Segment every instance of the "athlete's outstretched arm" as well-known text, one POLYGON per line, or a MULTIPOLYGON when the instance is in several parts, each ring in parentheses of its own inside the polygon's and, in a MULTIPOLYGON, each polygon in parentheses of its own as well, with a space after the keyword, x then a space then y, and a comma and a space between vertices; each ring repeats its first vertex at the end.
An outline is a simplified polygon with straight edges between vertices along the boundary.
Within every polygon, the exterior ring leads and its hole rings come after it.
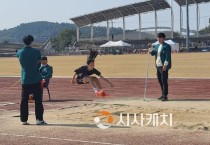
POLYGON ((109 87, 114 87, 114 85, 107 79, 101 75, 99 77, 105 81, 111 86, 109 87))
POLYGON ((73 76, 73 77, 71 81, 72 84, 75 84, 75 79, 77 75, 76 72, 73 76))

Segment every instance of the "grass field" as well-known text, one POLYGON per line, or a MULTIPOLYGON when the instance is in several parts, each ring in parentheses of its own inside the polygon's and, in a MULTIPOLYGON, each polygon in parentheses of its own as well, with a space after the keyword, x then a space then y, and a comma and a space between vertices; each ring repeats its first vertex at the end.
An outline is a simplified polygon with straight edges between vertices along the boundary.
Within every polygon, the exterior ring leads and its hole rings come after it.
MULTIPOLYGON (((133 55, 108 55, 98 56, 96 60, 96 68, 101 71, 104 76, 109 77, 145 77, 146 72, 147 60, 147 54, 137 54, 133 55)), ((172 68, 170 71, 170 77, 193 77, 197 78, 206 77, 210 77, 210 53, 172 53, 172 68)), ((54 70, 54 76, 73 76, 74 70, 79 67, 85 64, 87 57, 86 55, 82 56, 52 56, 48 57, 49 64, 53 66, 54 70)), ((0 58, 0 76, 20 76, 20 66, 17 58, 0 58)), ((150 56, 150 60, 149 77, 155 77, 155 70, 154 57, 150 56)))

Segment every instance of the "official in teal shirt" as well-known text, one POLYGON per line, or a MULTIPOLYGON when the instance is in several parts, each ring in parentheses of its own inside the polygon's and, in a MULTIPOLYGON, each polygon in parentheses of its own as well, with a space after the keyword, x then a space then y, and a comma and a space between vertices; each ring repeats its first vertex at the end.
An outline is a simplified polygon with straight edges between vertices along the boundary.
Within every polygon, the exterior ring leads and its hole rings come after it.
MULTIPOLYGON (((170 68, 171 70, 171 46, 168 44, 164 42, 165 37, 166 37, 164 33, 160 33, 157 35, 157 39, 159 42, 159 44, 155 46, 156 47, 152 50, 149 50, 152 56, 155 56, 155 61, 157 72, 157 77, 161 88, 162 94, 160 98, 158 98, 159 100, 166 101, 168 100, 168 73, 170 68)), ((150 49, 151 48, 151 44, 149 44, 150 49)))
POLYGON ((39 83, 42 79, 41 74, 40 76, 39 70, 41 63, 41 54, 39 50, 35 49, 30 46, 26 45, 26 46, 22 48, 22 49, 17 52, 17 56, 18 56, 20 64, 22 69, 21 70, 21 83, 24 84, 32 84, 39 83))
MULTIPOLYGON (((46 56, 45 56, 41 58, 41 66, 39 70, 43 80, 42 82, 42 86, 43 90, 45 87, 47 89, 49 97, 49 100, 51 100, 51 94, 50 96, 49 85, 48 87, 51 78, 52 78, 53 71, 53 67, 48 64, 48 61, 46 56)), ((43 91, 42 89, 42 98, 43 96, 43 91)))
POLYGON ((50 78, 52 78, 53 71, 53 67, 48 64, 48 61, 46 56, 45 56, 41 58, 41 66, 39 70, 42 78, 43 79, 46 81, 44 85, 44 87, 47 87, 49 83, 50 78))
POLYGON ((21 77, 22 91, 20 109, 20 119, 22 123, 22 125, 28 125, 28 116, 29 112, 28 107, 28 103, 29 95, 33 95, 33 97, 35 101, 35 106, 36 124, 39 125, 46 124, 46 123, 43 119, 44 107, 43 109, 42 99, 42 95, 41 82, 42 78, 40 74, 39 70, 41 63, 41 54, 39 50, 32 48, 33 43, 34 39, 32 35, 26 35, 23 39, 23 41, 25 45, 22 49, 17 52, 17 56, 19 60, 21 67, 21 77))

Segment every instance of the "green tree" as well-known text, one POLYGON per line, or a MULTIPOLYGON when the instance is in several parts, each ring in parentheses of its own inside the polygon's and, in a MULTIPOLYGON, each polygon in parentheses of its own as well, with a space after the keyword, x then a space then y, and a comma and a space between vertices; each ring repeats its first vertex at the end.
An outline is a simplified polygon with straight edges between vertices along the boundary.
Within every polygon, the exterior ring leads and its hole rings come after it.
POLYGON ((205 34, 210 34, 210 24, 209 26, 199 31, 199 34, 202 34, 200 35, 205 34))
POLYGON ((64 29, 64 30, 60 32, 58 36, 52 39, 52 43, 56 51, 61 51, 65 49, 65 47, 69 47, 68 46, 73 44, 76 36, 76 31, 72 29, 64 29))
POLYGON ((180 37, 180 34, 177 32, 173 32, 173 36, 176 37, 180 37))

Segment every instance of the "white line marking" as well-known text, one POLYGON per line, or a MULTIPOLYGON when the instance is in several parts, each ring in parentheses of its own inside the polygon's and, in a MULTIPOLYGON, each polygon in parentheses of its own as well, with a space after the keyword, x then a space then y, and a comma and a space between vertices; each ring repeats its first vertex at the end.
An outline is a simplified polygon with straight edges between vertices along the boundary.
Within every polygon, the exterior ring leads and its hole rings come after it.
POLYGON ((0 135, 4 136, 8 136, 21 137, 33 138, 40 139, 56 140, 63 141, 75 142, 86 143, 98 144, 109 145, 123 145, 121 144, 117 144, 109 143, 101 142, 89 141, 81 140, 67 139, 54 138, 46 137, 31 136, 23 135, 9 134, 4 133, 0 133, 0 135))
POLYGON ((0 102, 0 106, 13 105, 16 103, 8 102, 0 102))

